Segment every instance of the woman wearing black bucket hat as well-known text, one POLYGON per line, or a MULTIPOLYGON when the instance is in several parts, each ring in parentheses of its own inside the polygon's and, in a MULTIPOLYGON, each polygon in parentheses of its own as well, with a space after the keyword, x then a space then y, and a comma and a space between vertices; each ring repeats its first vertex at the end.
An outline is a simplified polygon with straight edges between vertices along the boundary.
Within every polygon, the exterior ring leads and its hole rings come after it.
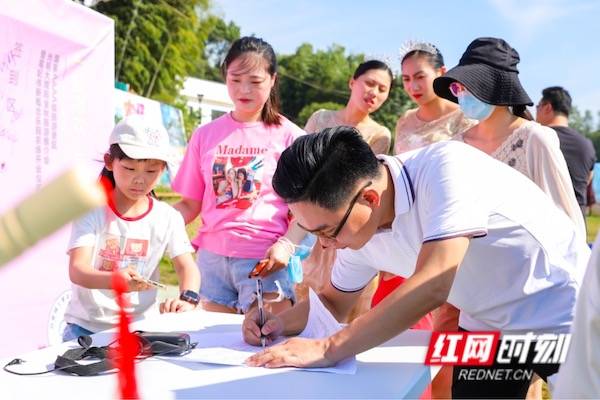
POLYGON ((457 102, 465 115, 479 121, 477 125, 460 134, 455 135, 453 139, 462 141, 479 149, 516 169, 528 177, 553 199, 554 203, 570 217, 584 238, 586 233, 584 221, 577 203, 566 163, 560 149, 557 135, 551 128, 545 127, 533 121, 526 107, 534 105, 519 81, 517 65, 520 60, 518 52, 505 41, 497 38, 479 38, 470 43, 457 65, 442 76, 434 80, 434 90, 438 96, 457 102))

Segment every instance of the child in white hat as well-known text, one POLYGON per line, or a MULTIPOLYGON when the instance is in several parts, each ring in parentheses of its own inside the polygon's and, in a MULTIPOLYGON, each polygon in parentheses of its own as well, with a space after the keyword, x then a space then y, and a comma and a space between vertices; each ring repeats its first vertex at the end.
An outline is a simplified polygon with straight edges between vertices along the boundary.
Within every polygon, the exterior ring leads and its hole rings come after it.
POLYGON ((129 287, 128 300, 133 321, 157 310, 155 305, 157 296, 156 282, 160 279, 158 264, 166 250, 171 258, 180 282, 181 297, 177 299, 169 299, 159 305, 160 312, 180 312, 194 309, 198 305, 199 274, 192 256, 193 249, 188 238, 181 215, 169 205, 153 197, 153 191, 171 157, 171 149, 167 132, 162 126, 151 126, 139 116, 130 116, 116 125, 110 137, 110 148, 104 156, 105 166, 100 176, 109 192, 109 204, 93 211, 74 223, 69 246, 69 275, 72 282, 72 298, 65 314, 67 325, 63 335, 65 341, 114 327, 118 321, 118 309, 112 289, 111 281, 113 272, 118 271, 125 279, 129 287))

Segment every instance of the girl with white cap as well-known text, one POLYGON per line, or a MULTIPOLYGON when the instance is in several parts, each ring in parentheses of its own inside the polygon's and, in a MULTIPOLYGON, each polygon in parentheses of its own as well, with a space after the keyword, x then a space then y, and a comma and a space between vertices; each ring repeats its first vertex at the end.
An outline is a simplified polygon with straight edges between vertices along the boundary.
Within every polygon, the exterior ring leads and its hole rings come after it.
POLYGON ((153 191, 171 157, 169 137, 164 127, 152 125, 139 116, 130 116, 116 125, 110 137, 110 148, 104 156, 105 166, 100 177, 108 193, 108 205, 94 210, 74 223, 69 246, 69 275, 73 285, 72 297, 65 314, 67 324, 62 340, 70 340, 114 327, 118 321, 118 308, 112 288, 112 276, 116 272, 122 276, 127 284, 129 292, 127 296, 133 320, 140 319, 153 312, 180 312, 195 309, 200 300, 197 291, 200 278, 192 256, 193 250, 185 229, 183 218, 175 209, 153 197, 153 191), (181 297, 164 301, 159 308, 155 307, 157 296, 156 282, 160 279, 159 263, 165 251, 170 255, 180 282, 181 297))

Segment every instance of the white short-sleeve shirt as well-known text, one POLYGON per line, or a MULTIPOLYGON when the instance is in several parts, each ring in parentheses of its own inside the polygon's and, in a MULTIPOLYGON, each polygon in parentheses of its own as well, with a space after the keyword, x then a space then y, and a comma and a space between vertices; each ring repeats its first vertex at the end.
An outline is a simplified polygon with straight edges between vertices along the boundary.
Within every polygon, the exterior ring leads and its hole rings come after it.
POLYGON ((391 172, 395 193, 395 218, 390 229, 378 231, 369 242, 359 250, 339 249, 332 273, 332 285, 343 292, 361 290, 381 270, 405 277, 413 275, 421 243, 461 236, 471 236, 469 247, 455 278, 447 301, 461 310, 459 325, 466 330, 498 330, 506 332, 567 332, 573 318, 573 309, 580 280, 585 270, 590 251, 583 239, 578 235, 572 222, 535 184, 508 166, 465 144, 456 142, 441 142, 395 157, 379 156, 391 172))
MULTIPOLYGON (((168 204, 150 198, 151 202, 148 212, 138 218, 130 219, 118 215, 109 207, 100 207, 89 213, 73 224, 69 250, 80 247, 93 247, 92 265, 96 270, 107 271, 132 267, 144 278, 158 281, 160 276, 158 265, 165 251, 173 258, 185 253, 192 253, 193 249, 187 235, 181 214, 168 204)), ((118 307, 112 289, 88 289, 73 283, 72 288, 72 298, 65 314, 65 320, 95 332, 113 327, 118 321, 118 307)), ((131 306, 130 313, 134 319, 139 319, 151 312, 157 312, 157 308, 152 306, 156 303, 157 289, 126 293, 131 306)))
POLYGON ((594 244, 592 254, 577 302, 575 319, 573 323, 571 340, 566 360, 561 366, 556 379, 556 387, 552 394, 554 399, 591 399, 600 397, 600 235, 598 235, 594 244))

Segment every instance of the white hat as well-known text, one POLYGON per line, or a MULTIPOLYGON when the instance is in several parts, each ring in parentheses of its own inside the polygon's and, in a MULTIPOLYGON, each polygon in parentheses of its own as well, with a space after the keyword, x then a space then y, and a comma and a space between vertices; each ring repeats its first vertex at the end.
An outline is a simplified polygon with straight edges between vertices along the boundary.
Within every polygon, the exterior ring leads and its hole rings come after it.
POLYGON ((118 123, 114 128, 110 136, 110 145, 117 144, 127 156, 133 159, 155 159, 167 162, 172 161, 172 149, 169 140, 169 136, 162 124, 149 124, 142 116, 133 115, 125 118, 118 123))

